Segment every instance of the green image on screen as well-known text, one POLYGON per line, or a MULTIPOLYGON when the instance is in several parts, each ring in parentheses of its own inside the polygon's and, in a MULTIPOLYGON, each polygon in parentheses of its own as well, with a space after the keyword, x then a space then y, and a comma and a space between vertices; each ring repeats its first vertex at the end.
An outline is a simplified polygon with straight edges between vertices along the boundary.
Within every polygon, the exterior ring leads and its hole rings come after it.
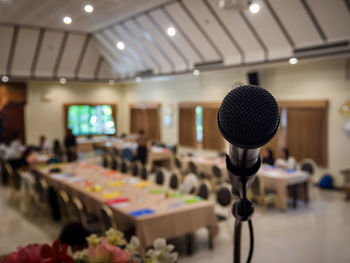
POLYGON ((71 105, 68 109, 68 128, 72 130, 74 135, 101 135, 105 134, 108 135, 115 134, 115 124, 113 118, 113 114, 112 109, 110 105, 99 105, 95 106, 85 105, 71 105))

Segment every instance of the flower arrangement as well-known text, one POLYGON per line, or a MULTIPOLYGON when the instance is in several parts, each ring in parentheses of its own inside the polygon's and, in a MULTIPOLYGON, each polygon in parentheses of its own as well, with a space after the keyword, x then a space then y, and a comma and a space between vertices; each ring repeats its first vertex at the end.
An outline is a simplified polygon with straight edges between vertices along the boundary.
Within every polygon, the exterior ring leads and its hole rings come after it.
POLYGON ((18 247, 17 251, 5 256, 0 259, 0 263, 84 263, 173 263, 177 262, 178 253, 172 252, 175 246, 171 245, 167 245, 165 239, 160 238, 155 240, 153 243, 153 248, 147 251, 145 258, 141 258, 137 251, 140 245, 139 240, 133 236, 128 244, 125 239, 122 232, 112 229, 106 231, 105 236, 100 237, 94 234, 87 237, 88 247, 85 249, 71 254, 66 244, 61 245, 59 240, 54 241, 53 246, 32 244, 25 247, 18 247))

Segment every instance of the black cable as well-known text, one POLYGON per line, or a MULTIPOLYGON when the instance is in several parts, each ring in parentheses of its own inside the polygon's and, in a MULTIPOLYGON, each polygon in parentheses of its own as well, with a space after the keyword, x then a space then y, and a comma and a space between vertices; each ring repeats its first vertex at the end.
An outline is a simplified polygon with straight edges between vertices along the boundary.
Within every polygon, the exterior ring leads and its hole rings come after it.
POLYGON ((247 261, 247 263, 251 263, 250 262, 252 258, 254 247, 254 235, 252 221, 250 220, 248 220, 249 231, 250 237, 250 247, 248 256, 247 261))

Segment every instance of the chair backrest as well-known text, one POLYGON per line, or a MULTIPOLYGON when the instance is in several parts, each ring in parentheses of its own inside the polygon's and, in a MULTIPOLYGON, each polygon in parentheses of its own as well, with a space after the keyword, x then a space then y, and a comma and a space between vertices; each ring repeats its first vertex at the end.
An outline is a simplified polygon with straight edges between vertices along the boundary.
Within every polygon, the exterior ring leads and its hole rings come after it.
POLYGON ((183 184, 183 192, 189 194, 194 194, 197 190, 199 185, 199 181, 198 177, 194 174, 190 173, 185 176, 183 184))
POLYGON ((180 182, 178 174, 175 172, 173 172, 170 177, 169 183, 169 187, 174 190, 178 189, 179 185, 179 180, 180 182))
POLYGON ((210 194, 210 191, 209 184, 205 182, 201 182, 199 186, 197 195, 203 199, 208 199, 210 194))
POLYGON ((221 170, 217 165, 213 165, 212 167, 212 171, 214 175, 217 179, 222 179, 222 174, 221 170))
POLYGON ((220 206, 225 207, 230 205, 231 203, 232 197, 231 192, 229 188, 225 186, 221 186, 217 192, 216 195, 216 201, 220 206))
POLYGON ((34 195, 35 193, 36 192, 34 179, 31 174, 19 172, 19 173, 21 177, 21 188, 23 188, 24 192, 28 195, 34 195))
POLYGON ((120 170, 122 161, 120 157, 118 156, 112 156, 111 167, 112 170, 120 170))
POLYGON ((131 165, 131 174, 136 177, 137 176, 141 173, 142 165, 142 163, 138 160, 134 161, 131 165))
POLYGON ((163 169, 158 169, 160 170, 157 170, 155 179, 155 183, 159 185, 163 185, 165 180, 165 174, 163 169))
POLYGON ((146 166, 142 166, 141 173, 141 179, 146 180, 148 179, 149 171, 147 167, 146 166))
POLYGON ((132 150, 129 148, 124 148, 122 151, 122 158, 124 159, 128 159, 126 160, 132 161, 134 158, 132 150))
POLYGON ((121 169, 119 170, 123 173, 128 173, 130 169, 130 161, 127 159, 123 159, 121 165, 121 169))
POLYGON ((316 167, 317 167, 315 162, 311 159, 303 159, 300 163, 300 169, 309 173, 309 175, 313 175, 315 173, 316 169, 316 167))
POLYGON ((48 186, 46 182, 43 178, 38 178, 36 184, 37 193, 39 197, 39 201, 42 203, 47 202, 48 200, 48 186))
POLYGON ((66 192, 65 193, 62 189, 61 191, 59 191, 57 195, 57 199, 59 207, 60 214, 63 221, 65 223, 69 222, 71 215, 70 204, 69 197, 66 192))
POLYGON ((104 232, 111 228, 117 229, 115 228, 117 228, 115 219, 112 210, 106 205, 104 205, 100 208, 99 213, 100 224, 103 231, 104 232))
POLYGON ((83 226, 87 228, 88 227, 87 220, 84 209, 84 206, 82 202, 76 197, 73 197, 71 203, 71 209, 73 217, 76 221, 80 222, 83 226))
POLYGON ((175 157, 175 164, 177 169, 181 170, 182 168, 182 164, 180 160, 178 159, 180 158, 175 157))
POLYGON ((15 170, 13 170, 12 175, 10 178, 11 186, 12 187, 17 191, 19 191, 21 188, 21 184, 22 180, 21 171, 17 169, 15 170))
POLYGON ((194 174, 198 174, 198 170, 196 165, 193 161, 189 161, 188 165, 189 169, 189 172, 194 174))

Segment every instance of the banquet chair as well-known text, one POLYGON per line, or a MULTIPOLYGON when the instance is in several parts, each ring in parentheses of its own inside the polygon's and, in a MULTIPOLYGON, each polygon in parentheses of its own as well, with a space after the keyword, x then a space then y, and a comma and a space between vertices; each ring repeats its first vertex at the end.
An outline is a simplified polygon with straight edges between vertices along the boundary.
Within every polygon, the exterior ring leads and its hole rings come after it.
POLYGON ((222 182, 222 172, 220 168, 216 165, 213 165, 212 168, 212 172, 216 180, 217 184, 221 184, 222 182))
POLYGON ((140 175, 142 168, 142 163, 138 160, 134 160, 136 161, 132 162, 131 167, 131 175, 136 177, 140 175))
POLYGON ((69 221, 71 220, 71 210, 69 197, 65 191, 61 190, 60 190, 57 195, 57 198, 61 219, 65 225, 66 224, 70 222, 69 221))
POLYGON ((316 171, 317 166, 315 162, 311 159, 307 158, 308 159, 303 159, 300 163, 300 168, 303 172, 304 171, 308 172, 310 176, 314 175, 314 174, 316 171))
POLYGON ((49 201, 48 203, 49 197, 49 192, 47 183, 43 178, 39 177, 37 177, 35 181, 36 199, 37 206, 38 206, 41 211, 47 211, 49 208, 49 201))
POLYGON ((210 196, 211 188, 210 182, 206 180, 203 180, 200 184, 198 188, 198 190, 197 195, 203 199, 208 200, 209 196, 210 196))
POLYGON ((184 181, 181 187, 183 192, 187 194, 193 194, 198 191, 197 190, 199 186, 199 181, 198 177, 194 174, 190 173, 191 174, 187 174, 184 178, 184 181))
POLYGON ((179 176, 177 171, 173 172, 172 173, 169 180, 169 188, 173 190, 177 190, 179 188, 180 182, 180 176, 179 176))
POLYGON ((141 179, 146 180, 148 179, 149 173, 150 173, 148 168, 146 168, 148 167, 144 165, 143 167, 142 165, 141 174, 140 172, 141 179))
POLYGON ((102 162, 102 166, 106 168, 111 168, 112 166, 112 155, 111 157, 110 153, 106 152, 103 156, 102 159, 103 157, 102 162))
POLYGON ((233 237, 233 231, 231 226, 228 220, 229 219, 231 218, 231 206, 233 198, 230 189, 230 187, 223 184, 222 183, 216 193, 216 203, 222 208, 228 208, 227 211, 227 215, 223 215, 222 213, 216 213, 216 215, 218 222, 223 222, 225 221, 228 228, 228 232, 230 235, 231 240, 233 237))
POLYGON ((174 160, 175 162, 175 166, 178 171, 179 171, 182 175, 183 171, 182 163, 178 157, 175 157, 174 160))
POLYGON ((111 169, 114 170, 120 170, 121 166, 122 160, 119 156, 112 156, 111 169))
POLYGON ((83 203, 77 197, 73 197, 71 200, 72 219, 82 224, 86 230, 87 229, 90 233, 101 233, 101 227, 99 222, 97 218, 88 217, 85 211, 83 203))
POLYGON ((160 168, 162 169, 158 169, 156 172, 155 177, 155 183, 159 185, 163 185, 165 181, 165 172, 164 168, 160 168))
POLYGON ((10 165, 5 165, 7 166, 6 168, 9 174, 9 180, 10 190, 11 188, 9 195, 9 202, 15 202, 19 201, 18 198, 20 197, 21 183, 21 171, 17 170, 13 170, 10 165))
POLYGON ((37 202, 38 198, 37 196, 37 192, 35 188, 35 182, 33 177, 31 174, 25 173, 21 171, 18 171, 21 177, 21 195, 20 210, 26 215, 37 202))
POLYGON ((123 159, 121 164, 121 168, 120 170, 121 172, 126 174, 129 173, 130 169, 130 161, 127 159, 123 159))
POLYGON ((188 166, 188 172, 191 173, 198 175, 198 170, 197 166, 193 161, 189 161, 188 166))
POLYGON ((117 229, 116 221, 112 211, 107 205, 103 205, 99 210, 99 215, 100 225, 103 233, 104 233, 111 228, 116 229, 117 229))
POLYGON ((252 201, 256 200, 255 201, 264 208, 265 212, 269 203, 273 203, 276 208, 278 207, 277 201, 276 194, 274 191, 266 189, 265 188, 263 181, 259 176, 256 176, 249 190, 249 194, 252 201))

